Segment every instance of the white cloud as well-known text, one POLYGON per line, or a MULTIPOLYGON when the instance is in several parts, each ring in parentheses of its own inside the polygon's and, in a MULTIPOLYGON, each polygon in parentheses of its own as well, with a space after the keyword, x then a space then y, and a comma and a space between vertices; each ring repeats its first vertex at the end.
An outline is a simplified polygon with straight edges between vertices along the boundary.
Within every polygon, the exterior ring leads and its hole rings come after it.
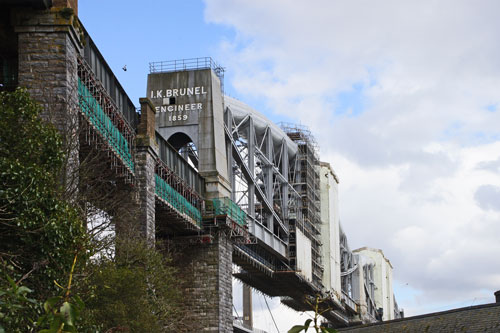
POLYGON ((500 187, 491 185, 482 185, 476 190, 474 197, 476 201, 480 207, 486 210, 491 210, 500 211, 500 187))
POLYGON ((288 117, 309 126, 321 144, 321 157, 333 165, 340 177, 341 217, 352 247, 369 246, 382 248, 395 267, 395 279, 411 287, 416 296, 401 304, 412 314, 431 311, 445 305, 467 304, 474 300, 493 301, 492 292, 500 287, 500 271, 490 261, 499 256, 500 213, 492 200, 500 184, 499 160, 500 144, 500 91, 500 65, 499 22, 500 1, 344 1, 316 0, 312 1, 258 0, 248 1, 206 0, 206 21, 234 28, 236 38, 221 43, 218 58, 228 70, 229 83, 243 100, 260 100, 261 104, 254 107, 288 117), (361 109, 353 113, 341 112, 341 106, 352 109, 361 98, 361 109), (355 86, 360 90, 354 98, 341 95, 354 91, 355 86))

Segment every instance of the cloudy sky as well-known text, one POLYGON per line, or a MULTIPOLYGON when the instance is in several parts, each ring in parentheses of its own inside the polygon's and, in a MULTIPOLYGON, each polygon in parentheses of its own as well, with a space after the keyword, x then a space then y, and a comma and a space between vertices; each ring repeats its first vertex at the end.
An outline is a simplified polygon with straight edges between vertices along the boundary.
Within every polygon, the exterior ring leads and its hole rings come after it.
MULTIPOLYGON (((493 292, 500 289, 500 28, 499 1, 423 0, 403 1, 265 0, 145 1, 138 5, 134 2, 88 0, 80 2, 80 18, 134 100, 145 95, 148 62, 211 55, 226 68, 226 91, 262 112, 275 121, 289 121, 309 126, 320 145, 320 158, 332 164, 340 179, 340 217, 352 248, 367 246, 382 249, 393 265, 396 297, 407 316, 494 301, 493 292), (125 63, 129 71, 119 70, 125 63)), ((269 300, 272 309, 277 308, 277 301, 269 300)))

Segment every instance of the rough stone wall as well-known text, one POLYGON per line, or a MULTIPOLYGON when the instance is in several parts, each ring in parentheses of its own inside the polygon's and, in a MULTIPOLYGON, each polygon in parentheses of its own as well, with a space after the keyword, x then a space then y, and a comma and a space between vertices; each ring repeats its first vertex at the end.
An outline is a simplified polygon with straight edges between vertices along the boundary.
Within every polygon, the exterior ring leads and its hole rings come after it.
POLYGON ((365 325, 351 328, 339 329, 339 332, 366 333, 397 333, 406 332, 410 333, 437 332, 441 333, 464 332, 500 332, 500 303, 490 304, 458 309, 442 312, 400 319, 369 325, 365 325))
POLYGON ((63 136, 67 154, 67 166, 62 181, 66 189, 75 193, 78 189, 77 171, 79 164, 78 152, 79 148, 78 134, 79 130, 77 77, 77 57, 82 51, 80 36, 74 26, 75 18, 71 13, 63 13, 60 9, 42 10, 32 10, 25 8, 12 11, 12 18, 18 38, 18 85, 27 88, 32 98, 39 102, 43 106, 42 118, 54 124, 63 136))
POLYGON ((138 192, 139 208, 139 217, 138 215, 139 230, 143 236, 147 239, 148 243, 154 244, 155 238, 155 157, 156 153, 150 146, 139 146, 136 148, 135 159, 135 169, 138 192))
POLYGON ((144 238, 145 237, 149 244, 153 245, 155 241, 155 166, 158 155, 158 148, 154 140, 155 134, 154 130, 155 126, 155 112, 153 107, 151 101, 146 98, 140 98, 141 108, 141 121, 138 127, 138 133, 136 142, 135 157, 135 171, 138 195, 139 212, 138 217, 139 230, 144 238))
POLYGON ((176 258, 176 265, 179 270, 179 274, 184 283, 184 306, 191 314, 199 326, 195 331, 206 332, 233 332, 232 309, 232 243, 228 237, 222 234, 216 237, 213 243, 209 244, 183 245, 176 246, 181 251, 176 258))
POLYGON ((31 11, 25 9, 21 12, 14 12, 15 30, 18 34, 19 66, 18 80, 19 86, 27 87, 32 97, 44 106, 44 117, 66 132, 69 126, 75 125, 67 122, 73 120, 78 112, 77 79, 77 55, 83 51, 77 32, 72 25, 72 20, 61 17, 58 11, 31 11))

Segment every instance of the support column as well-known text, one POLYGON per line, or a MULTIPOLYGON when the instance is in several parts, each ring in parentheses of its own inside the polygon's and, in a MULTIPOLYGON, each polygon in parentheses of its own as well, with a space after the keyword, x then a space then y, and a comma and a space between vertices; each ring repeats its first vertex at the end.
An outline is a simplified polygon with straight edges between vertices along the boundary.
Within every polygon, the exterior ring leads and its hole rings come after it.
MULTIPOLYGON (((272 165, 265 165, 264 171, 265 175, 265 194, 268 200, 271 205, 271 209, 274 209, 274 200, 273 175, 274 171, 272 165)), ((272 132, 271 127, 267 127, 267 132, 265 144, 265 151, 266 157, 271 164, 274 160, 273 151, 273 147, 272 132)), ((271 211, 267 218, 268 227, 271 233, 274 234, 274 217, 271 211)), ((275 241, 273 237, 273 246, 275 241)))
POLYGON ((196 332, 224 333, 233 331, 232 308, 232 243, 227 235, 220 233, 214 239, 212 243, 191 245, 177 245, 183 249, 175 259, 176 266, 179 270, 180 280, 184 282, 184 301, 185 311, 189 312, 199 326, 196 328, 196 332))
POLYGON ((151 101, 146 98, 140 98, 141 110, 141 118, 136 139, 135 165, 136 179, 138 191, 138 200, 139 212, 138 217, 139 229, 141 236, 145 238, 149 244, 153 246, 155 241, 155 167, 158 156, 158 147, 155 141, 155 110, 151 101))
MULTIPOLYGON (((231 187, 231 200, 234 201, 236 200, 235 192, 234 187, 235 189, 235 184, 234 163, 234 159, 232 153, 232 144, 230 140, 226 139, 226 153, 228 172, 228 177, 231 187)), ((231 132, 232 126, 233 120, 232 111, 229 109, 225 109, 225 123, 228 128, 231 132)))
POLYGON ((352 297, 354 301, 358 304, 358 313, 362 321, 370 317, 368 314, 367 300, 365 295, 364 280, 365 280, 364 276, 363 267, 358 260, 358 266, 356 270, 352 274, 352 297))
POLYGON ((252 291, 251 287, 245 284, 243 284, 243 325, 247 328, 249 329, 253 329, 253 314, 252 295, 252 291))
MULTIPOLYGON (((255 129, 252 116, 248 118, 248 137, 247 141, 248 149, 248 168, 252 178, 255 178, 255 129)), ((251 233, 254 235, 256 234, 256 228, 254 219, 255 217, 255 185, 251 179, 247 179, 248 189, 248 207, 247 214, 252 217, 249 227, 251 233)))
POLYGON ((74 9, 65 7, 54 7, 49 10, 35 10, 27 8, 21 8, 13 11, 13 19, 18 37, 19 63, 18 82, 19 86, 27 88, 33 98, 44 106, 43 117, 55 124, 58 129, 66 133, 78 114, 77 69, 77 56, 83 51, 77 19, 74 13, 74 9), (68 123, 69 118, 73 121, 68 123))
POLYGON ((79 145, 79 122, 77 62, 77 57, 82 51, 81 33, 77 18, 74 14, 77 5, 75 0, 72 4, 63 1, 56 1, 57 7, 53 7, 47 10, 40 10, 28 8, 14 8, 11 15, 18 41, 18 86, 27 88, 32 98, 42 105, 41 117, 54 125, 60 132, 63 137, 67 157, 66 168, 61 180, 68 191, 70 196, 75 195, 78 189, 79 145), (71 4, 75 8, 69 8, 71 4))
MULTIPOLYGON (((282 149, 281 173, 286 180, 289 180, 289 164, 288 149, 287 144, 285 138, 283 138, 281 143, 282 149)), ((281 185, 282 189, 282 216, 286 217, 283 221, 288 228, 288 215, 289 187, 289 183, 284 181, 281 185)))

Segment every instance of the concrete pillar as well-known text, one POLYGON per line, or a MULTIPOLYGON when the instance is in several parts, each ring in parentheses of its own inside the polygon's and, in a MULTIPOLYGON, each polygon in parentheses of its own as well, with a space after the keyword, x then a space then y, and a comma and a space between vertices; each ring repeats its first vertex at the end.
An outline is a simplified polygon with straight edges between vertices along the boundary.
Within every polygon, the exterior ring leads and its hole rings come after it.
POLYGON ((227 236, 221 233, 215 237, 213 242, 208 244, 185 244, 179 254, 175 259, 175 264, 179 271, 180 280, 184 281, 184 306, 199 326, 195 331, 212 333, 219 332, 233 332, 232 307, 232 242, 227 236))
POLYGON ((251 329, 253 329, 253 321, 252 300, 252 291, 251 287, 245 284, 243 284, 243 324, 246 328, 251 329))
POLYGON ((158 155, 158 147, 155 140, 155 110, 151 101, 146 98, 140 98, 141 110, 141 120, 138 129, 138 134, 136 138, 135 167, 136 179, 138 191, 138 201, 139 211, 138 216, 139 230, 141 234, 147 241, 150 245, 154 245, 155 239, 155 166, 158 155))

